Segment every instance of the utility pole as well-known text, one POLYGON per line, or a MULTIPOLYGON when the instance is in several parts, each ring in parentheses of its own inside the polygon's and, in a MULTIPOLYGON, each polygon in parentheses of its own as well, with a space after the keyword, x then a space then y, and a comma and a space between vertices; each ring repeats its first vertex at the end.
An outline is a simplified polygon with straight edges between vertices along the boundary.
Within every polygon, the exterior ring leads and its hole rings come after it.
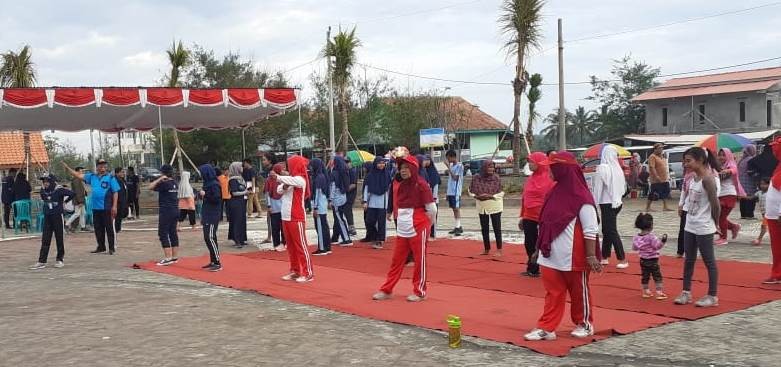
POLYGON ((563 44, 562 19, 558 18, 558 59, 559 99, 558 144, 559 150, 566 150, 566 125, 565 118, 564 95, 564 81, 563 58, 563 44))
MULTIPOLYGON (((329 119, 330 147, 332 157, 336 155, 335 131, 334 110, 334 104, 333 81, 332 73, 331 56, 326 55, 328 68, 327 70, 328 76, 329 101, 328 105, 329 119)), ((330 41, 330 36, 331 28, 329 25, 327 33, 327 37, 326 50, 328 49, 328 45, 330 41)))

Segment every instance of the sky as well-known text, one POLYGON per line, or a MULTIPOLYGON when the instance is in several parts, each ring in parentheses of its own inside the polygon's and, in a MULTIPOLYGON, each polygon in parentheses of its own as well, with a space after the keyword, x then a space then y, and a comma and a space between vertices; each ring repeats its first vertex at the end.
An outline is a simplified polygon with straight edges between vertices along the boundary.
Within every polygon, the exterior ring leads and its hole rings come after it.
MULTIPOLYGON (((481 85, 426 80, 407 76, 388 74, 398 88, 462 96, 506 124, 512 119, 513 97, 510 85, 515 70, 501 47, 504 41, 497 24, 501 0, 334 0, 176 1, 16 1, 0 0, 0 50, 17 50, 26 44, 30 44, 40 86, 156 86, 169 67, 165 52, 174 39, 212 49, 220 56, 233 50, 254 61, 260 69, 289 70, 286 77, 307 96, 309 74, 325 69, 323 61, 315 61, 324 43, 328 27, 348 29, 354 26, 363 46, 357 50, 360 64, 411 74, 456 80, 507 83, 507 85, 481 85)), ((558 106, 556 41, 557 19, 563 18, 565 82, 587 81, 590 75, 609 79, 612 61, 627 55, 661 69, 662 75, 739 64, 781 56, 781 3, 768 0, 727 1, 723 0, 661 0, 641 2, 620 0, 548 0, 544 7, 542 48, 529 59, 528 71, 541 74, 546 84, 538 109, 544 116, 558 106), (627 33, 581 41, 576 39, 628 31, 627 33), (648 29, 655 26, 709 16, 714 17, 648 29), (715 15, 764 5, 768 6, 735 14, 715 15)), ((571 110, 580 105, 591 108, 589 84, 565 87, 565 106, 571 110)), ((88 133, 57 133, 86 153, 89 149, 88 133)), ((384 72, 358 66, 354 73, 374 78, 384 72)), ((781 66, 780 60, 730 70, 781 66)))

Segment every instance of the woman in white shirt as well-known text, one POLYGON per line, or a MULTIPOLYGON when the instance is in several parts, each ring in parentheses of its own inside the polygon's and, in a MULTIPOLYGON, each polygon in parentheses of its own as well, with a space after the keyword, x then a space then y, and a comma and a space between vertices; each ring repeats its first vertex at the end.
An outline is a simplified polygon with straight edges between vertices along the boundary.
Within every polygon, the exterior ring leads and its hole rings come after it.
POLYGON ((719 196, 720 210, 720 215, 718 224, 720 232, 720 238, 714 243, 717 245, 726 245, 728 242, 728 231, 732 231, 732 239, 736 238, 741 228, 740 224, 729 221, 728 216, 736 205, 738 198, 745 197, 745 192, 740 182, 738 174, 738 168, 733 154, 728 148, 721 148, 718 153, 719 162, 722 168, 719 172, 720 186, 719 196))
POLYGON ((698 147, 694 147, 687 150, 684 154, 684 163, 688 169, 696 175, 690 183, 686 195, 686 204, 687 211, 684 237, 685 255, 683 278, 683 292, 675 299, 674 304, 684 305, 692 302, 691 287, 698 249, 701 254, 708 273, 708 294, 699 299, 695 305, 699 307, 711 307, 718 306, 717 288, 718 284, 718 273, 715 255, 713 238, 717 230, 716 224, 720 214, 720 206, 718 201, 719 181, 713 174, 714 170, 719 172, 719 166, 713 155, 707 153, 705 149, 698 147))
POLYGON ((599 206, 601 212, 603 241, 602 246, 602 265, 608 265, 611 249, 614 248, 618 263, 616 267, 623 270, 629 266, 625 256, 622 242, 617 225, 617 217, 623 207, 622 198, 626 191, 626 182, 623 170, 618 161, 618 153, 614 146, 605 144, 602 151, 600 164, 597 168, 592 191, 595 201, 599 206))
POLYGON ((773 154, 779 162, 771 179, 770 184, 765 199, 765 217, 767 220, 768 231, 770 236, 772 257, 771 276, 762 283, 767 284, 781 284, 781 137, 778 137, 770 144, 773 154))

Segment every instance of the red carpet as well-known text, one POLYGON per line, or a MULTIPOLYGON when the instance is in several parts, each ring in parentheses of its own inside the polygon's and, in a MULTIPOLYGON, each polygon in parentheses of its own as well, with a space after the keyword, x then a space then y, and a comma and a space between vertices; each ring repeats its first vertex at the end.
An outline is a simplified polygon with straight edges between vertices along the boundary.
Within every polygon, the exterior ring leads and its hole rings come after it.
MULTIPOLYGON (((566 315, 558 331, 559 339, 553 342, 527 342, 522 339, 522 334, 534 327, 543 307, 544 290, 539 279, 522 278, 517 274, 524 270, 525 255, 521 246, 510 246, 505 249, 505 256, 498 260, 478 255, 482 248, 481 242, 464 240, 439 240, 430 246, 428 258, 429 295, 426 301, 414 305, 403 300, 411 291, 410 268, 406 268, 404 277, 397 286, 393 300, 382 302, 372 301, 370 297, 383 281, 389 265, 391 249, 375 250, 361 246, 334 249, 334 255, 314 258, 316 279, 313 283, 299 284, 282 281, 279 277, 287 272, 287 253, 257 252, 223 256, 224 271, 216 273, 205 272, 199 267, 208 261, 207 257, 181 259, 179 263, 168 267, 155 266, 153 262, 137 264, 139 268, 188 278, 237 289, 254 291, 281 299, 317 306, 370 318, 442 330, 446 329, 445 317, 450 313, 462 316, 464 334, 501 342, 507 342, 550 355, 563 356, 572 348, 617 334, 625 334, 676 321, 691 320, 746 308, 781 298, 781 286, 758 286, 769 265, 730 261, 720 261, 720 307, 707 309, 673 305, 671 300, 659 301, 640 298, 640 278, 636 258, 630 257, 633 266, 623 271, 610 267, 606 273, 593 275, 591 282, 597 336, 588 340, 570 338, 569 333, 573 326, 566 315)), ((682 260, 666 257, 661 260, 666 290, 672 299, 681 289, 682 260)), ((696 272, 693 292, 697 298, 707 290, 705 269, 699 265, 696 272)))

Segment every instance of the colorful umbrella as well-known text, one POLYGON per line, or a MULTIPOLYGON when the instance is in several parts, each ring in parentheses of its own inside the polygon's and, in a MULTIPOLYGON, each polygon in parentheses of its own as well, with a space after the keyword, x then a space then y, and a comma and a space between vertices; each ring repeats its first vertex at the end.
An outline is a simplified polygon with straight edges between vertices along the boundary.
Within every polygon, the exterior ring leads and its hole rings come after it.
POLYGON ((347 158, 348 156, 355 166, 360 163, 368 162, 372 162, 376 156, 366 151, 362 150, 352 150, 347 153, 347 158))
POLYGON ((696 146, 706 148, 714 153, 721 149, 725 148, 729 149, 733 152, 739 152, 746 146, 753 143, 751 140, 739 135, 728 133, 717 133, 706 138, 696 144, 696 146))
POLYGON ((631 157, 631 153, 623 147, 619 146, 615 144, 607 143, 601 143, 590 147, 584 152, 583 157, 586 158, 600 158, 602 151, 606 145, 611 145, 617 150, 619 157, 631 157))

